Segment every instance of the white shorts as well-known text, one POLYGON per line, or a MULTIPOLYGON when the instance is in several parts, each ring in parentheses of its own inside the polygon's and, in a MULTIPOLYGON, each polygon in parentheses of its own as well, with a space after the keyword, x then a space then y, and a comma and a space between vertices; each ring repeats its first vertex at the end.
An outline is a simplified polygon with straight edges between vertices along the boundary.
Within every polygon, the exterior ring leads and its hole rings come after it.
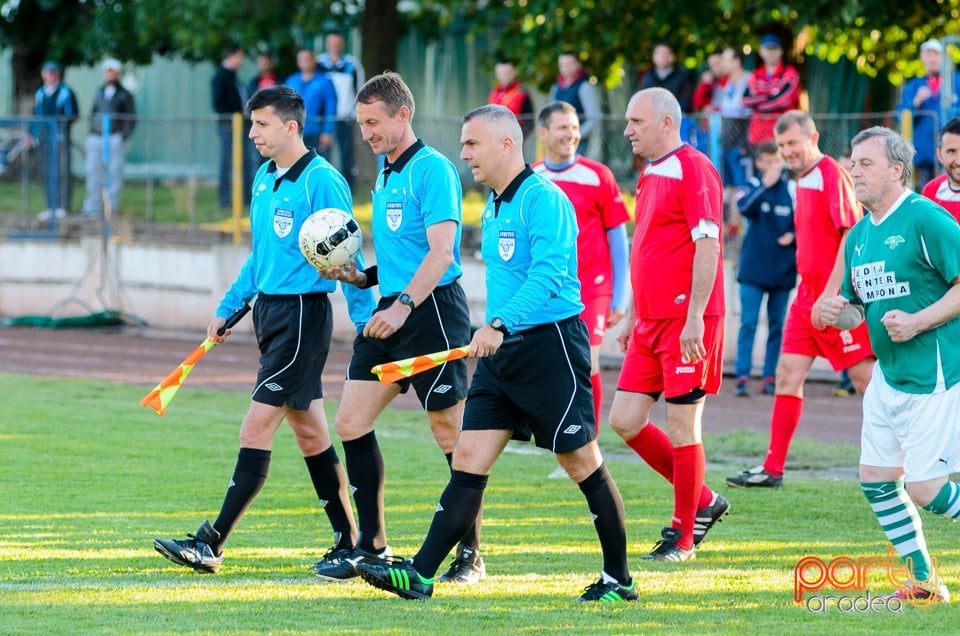
POLYGON ((949 389, 931 394, 911 394, 895 389, 886 382, 879 364, 876 364, 863 399, 863 419, 860 463, 864 465, 891 468, 903 468, 906 482, 920 482, 947 476, 960 470, 960 383, 949 389))

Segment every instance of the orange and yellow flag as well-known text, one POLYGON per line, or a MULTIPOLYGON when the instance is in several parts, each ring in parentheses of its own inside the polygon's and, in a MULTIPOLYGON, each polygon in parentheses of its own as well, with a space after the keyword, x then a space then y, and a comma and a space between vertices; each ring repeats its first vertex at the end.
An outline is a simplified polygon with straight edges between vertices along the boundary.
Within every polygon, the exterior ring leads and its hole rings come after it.
POLYGON ((381 384, 389 384, 412 376, 443 364, 448 361, 468 357, 470 346, 466 345, 461 347, 429 354, 421 355, 398 361, 389 362, 374 366, 371 370, 378 378, 381 384))
POLYGON ((219 337, 215 339, 208 338, 184 359, 182 363, 174 370, 145 397, 141 400, 140 404, 155 410, 159 415, 163 416, 168 406, 179 389, 192 371, 197 362, 220 341, 219 337))

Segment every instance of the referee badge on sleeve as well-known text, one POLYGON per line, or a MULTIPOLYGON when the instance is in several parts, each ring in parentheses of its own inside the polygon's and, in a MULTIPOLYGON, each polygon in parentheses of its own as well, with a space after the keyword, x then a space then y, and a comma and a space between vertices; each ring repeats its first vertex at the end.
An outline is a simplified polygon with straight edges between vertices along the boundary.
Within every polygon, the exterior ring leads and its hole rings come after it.
POLYGON ((277 208, 274 213, 273 224, 275 234, 280 238, 284 238, 289 235, 292 229, 293 221, 293 211, 277 208))
POLYGON ((501 259, 506 262, 511 260, 514 255, 516 246, 516 232, 512 230, 500 230, 498 238, 498 249, 501 259))

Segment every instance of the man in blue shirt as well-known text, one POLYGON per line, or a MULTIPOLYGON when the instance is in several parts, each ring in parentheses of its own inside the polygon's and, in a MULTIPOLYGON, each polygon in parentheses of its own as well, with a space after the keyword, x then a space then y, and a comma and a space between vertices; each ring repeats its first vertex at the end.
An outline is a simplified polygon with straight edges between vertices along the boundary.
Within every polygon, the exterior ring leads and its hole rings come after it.
POLYGON ((435 572, 479 511, 492 465, 511 438, 529 440, 555 453, 558 461, 586 497, 603 553, 602 577, 584 591, 579 601, 632 601, 638 597, 627 563, 622 498, 602 459, 596 440, 590 379, 590 350, 586 327, 579 317, 582 310, 576 260, 577 223, 572 204, 558 187, 523 164, 521 127, 512 111, 500 105, 486 105, 465 114, 461 137, 462 155, 476 181, 494 190, 482 215, 482 249, 486 267, 487 323, 478 329, 470 344, 470 355, 480 359, 468 393, 460 437, 455 450, 450 481, 441 496, 428 535, 414 558, 390 564, 372 562, 358 563, 360 574, 368 583, 407 598, 429 598, 433 592, 435 572), (504 337, 519 334, 518 342, 505 345, 504 337))
POLYGON ((75 93, 61 81, 63 71, 57 62, 48 61, 43 64, 41 72, 43 84, 35 93, 34 115, 41 118, 41 122, 31 127, 32 134, 37 137, 39 146, 39 161, 47 207, 38 216, 39 222, 49 222, 52 218, 63 219, 66 215, 71 201, 70 156, 70 129, 79 112, 75 93))
POLYGON ((365 83, 364 70, 359 60, 352 55, 345 53, 345 39, 343 33, 333 30, 325 37, 325 52, 317 58, 318 69, 330 79, 335 89, 337 98, 336 121, 336 141, 340 157, 339 168, 352 190, 354 183, 354 132, 356 120, 354 101, 358 88, 365 83))
MULTIPOLYGON (((470 341, 470 317, 465 293, 458 281, 462 273, 460 258, 462 195, 459 175, 451 161, 416 137, 412 124, 415 107, 413 95, 399 74, 388 72, 369 79, 356 95, 356 108, 361 134, 375 154, 386 157, 373 191, 373 233, 377 265, 365 271, 351 266, 329 270, 322 274, 364 287, 379 284, 381 298, 377 310, 357 339, 334 425, 343 442, 346 464, 357 510, 361 538, 355 552, 343 554, 339 564, 318 562, 315 567, 317 575, 328 580, 344 580, 357 577, 356 565, 364 560, 381 561, 389 556, 383 510, 384 463, 374 428, 376 419, 397 395, 413 387, 427 415, 434 438, 449 462, 458 436, 467 386, 466 362, 460 359, 394 384, 380 384, 371 369, 374 365, 465 345, 470 341)), ((471 526, 460 533, 461 544, 452 565, 441 580, 471 584, 485 578, 485 566, 479 552, 479 509, 471 526)))
MULTIPOLYGON (((924 76, 909 79, 903 89, 897 111, 914 110, 913 125, 913 141, 916 151, 914 161, 916 173, 916 184, 918 192, 935 175, 937 136, 939 128, 946 123, 945 113, 941 112, 941 85, 945 78, 941 77, 941 68, 943 49, 941 42, 936 39, 929 39, 920 46, 920 58, 924 68, 924 76)), ((954 81, 954 77, 946 81, 954 81)))
MULTIPOLYGON (((223 545, 267 479, 274 435, 285 418, 301 450, 318 497, 334 529, 335 541, 328 554, 353 547, 357 539, 344 470, 332 445, 323 407, 321 377, 329 348, 332 330, 332 311, 327 295, 336 290, 336 283, 320 277, 299 251, 298 234, 303 221, 314 211, 329 207, 350 211, 353 203, 344 178, 324 159, 305 147, 301 136, 305 117, 303 99, 288 86, 275 86, 258 91, 245 105, 252 124, 249 135, 261 155, 273 159, 260 167, 254 181, 250 215, 253 249, 221 302, 206 332, 214 339, 229 315, 257 296, 252 318, 261 354, 260 367, 250 406, 239 431, 241 446, 232 478, 216 522, 205 521, 194 535, 182 540, 155 539, 154 548, 169 560, 202 573, 216 573, 223 563, 223 545)), ((369 319, 375 302, 371 292, 344 285, 349 313, 358 332, 369 319)))
POLYGON ((285 83, 299 93, 305 102, 306 118, 303 131, 304 142, 307 148, 313 148, 324 157, 328 155, 332 140, 337 110, 337 96, 333 83, 323 73, 318 72, 316 59, 312 50, 304 49, 297 52, 297 64, 299 71, 288 78, 285 83))

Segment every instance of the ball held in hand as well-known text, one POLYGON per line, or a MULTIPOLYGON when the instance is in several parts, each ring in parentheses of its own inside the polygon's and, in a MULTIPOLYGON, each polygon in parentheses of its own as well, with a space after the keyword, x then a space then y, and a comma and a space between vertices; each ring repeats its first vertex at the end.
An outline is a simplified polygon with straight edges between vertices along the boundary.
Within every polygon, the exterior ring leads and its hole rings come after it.
POLYGON ((308 262, 317 269, 326 269, 343 266, 356 258, 360 251, 362 243, 361 229, 355 219, 346 211, 334 208, 326 208, 313 213, 305 220, 300 229, 298 239, 300 250, 308 262))
POLYGON ((856 327, 863 321, 865 316, 863 306, 858 304, 848 303, 840 312, 837 318, 836 327, 843 331, 852 329, 856 327))

